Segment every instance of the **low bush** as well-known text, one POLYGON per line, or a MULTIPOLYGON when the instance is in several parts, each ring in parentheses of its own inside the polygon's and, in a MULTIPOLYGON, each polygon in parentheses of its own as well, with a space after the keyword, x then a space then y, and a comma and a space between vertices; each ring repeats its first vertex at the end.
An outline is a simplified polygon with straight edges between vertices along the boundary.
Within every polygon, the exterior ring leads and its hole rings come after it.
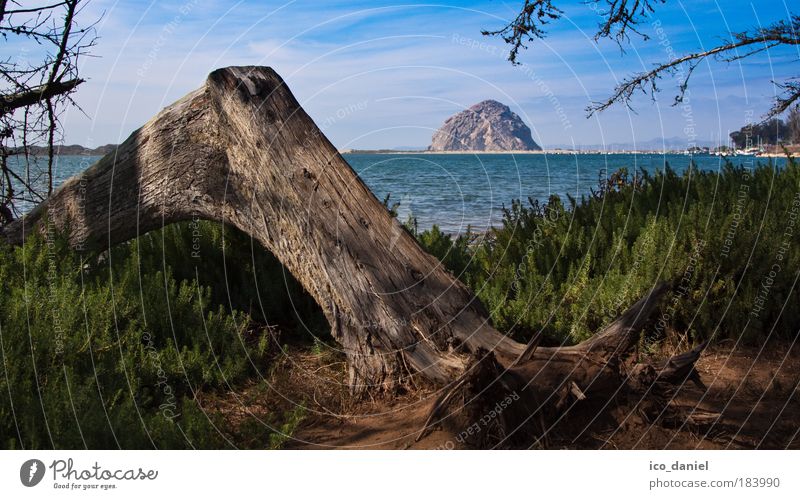
MULTIPOLYGON (((0 247, 0 438, 6 448, 215 448, 237 445, 219 414, 203 410, 198 401, 201 394, 229 391, 248 380, 264 378, 277 340, 265 325, 279 323, 283 330, 299 329, 298 313, 308 325, 325 321, 313 301, 268 252, 251 246, 245 235, 205 221, 169 226, 99 254, 80 254, 70 250, 62 238, 31 237, 23 247, 0 247)), ((294 427, 302 409, 253 426, 248 446, 277 446, 284 441, 282 430, 294 427)))
POLYGON ((474 290, 490 310, 495 326, 524 342, 541 329, 550 343, 571 343, 581 341, 611 322, 658 282, 669 281, 673 287, 646 333, 651 338, 663 337, 666 331, 688 332, 692 339, 729 338, 751 343, 770 338, 794 338, 800 314, 796 284, 800 262, 800 167, 792 160, 784 168, 765 163, 752 168, 727 164, 717 173, 690 168, 680 175, 668 167, 652 176, 643 171, 632 178, 625 169, 615 173, 592 195, 579 199, 551 197, 546 203, 514 201, 504 212, 503 223, 470 245, 434 229, 417 235, 421 243, 474 290))

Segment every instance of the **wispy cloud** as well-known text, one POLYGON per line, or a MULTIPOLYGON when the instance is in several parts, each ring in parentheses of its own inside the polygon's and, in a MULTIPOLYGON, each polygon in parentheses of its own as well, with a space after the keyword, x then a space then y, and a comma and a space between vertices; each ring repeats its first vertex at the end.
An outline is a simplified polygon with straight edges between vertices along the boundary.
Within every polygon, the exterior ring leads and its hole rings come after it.
MULTIPOLYGON (((598 17, 584 5, 568 8, 569 21, 555 28, 549 37, 522 53, 523 68, 513 67, 505 59, 505 46, 497 39, 482 37, 479 30, 499 26, 512 15, 519 2, 460 2, 449 5, 398 5, 380 2, 276 2, 191 0, 159 2, 130 2, 94 0, 83 14, 86 20, 103 14, 95 58, 84 60, 84 75, 90 78, 76 98, 90 118, 72 110, 65 118, 68 142, 101 144, 121 140, 167 104, 200 85, 208 73, 216 67, 245 64, 270 65, 279 72, 316 122, 328 121, 325 132, 337 145, 355 147, 390 147, 398 145, 427 145, 432 132, 448 115, 487 97, 509 103, 530 125, 542 143, 597 143, 604 140, 621 142, 639 138, 680 135, 686 123, 685 111, 671 106, 670 82, 654 105, 644 96, 634 102, 638 115, 621 106, 587 121, 584 110, 592 101, 606 96, 620 79, 666 57, 663 44, 635 40, 624 55, 611 43, 595 44, 591 36, 598 17)), ((694 75, 692 110, 695 121, 710 136, 742 125, 746 105, 758 114, 767 109, 773 90, 768 72, 773 69, 778 77, 788 74, 794 61, 792 54, 774 52, 771 62, 764 57, 742 65, 713 64, 694 75)), ((681 6, 667 5, 657 12, 676 53, 694 49, 701 43, 714 43, 723 32, 717 19, 724 14, 733 30, 749 27, 745 3, 736 1, 718 8, 714 1, 681 6), (691 23, 686 23, 686 13, 696 10, 691 23)), ((783 12, 781 2, 773 2, 778 16, 783 12)))

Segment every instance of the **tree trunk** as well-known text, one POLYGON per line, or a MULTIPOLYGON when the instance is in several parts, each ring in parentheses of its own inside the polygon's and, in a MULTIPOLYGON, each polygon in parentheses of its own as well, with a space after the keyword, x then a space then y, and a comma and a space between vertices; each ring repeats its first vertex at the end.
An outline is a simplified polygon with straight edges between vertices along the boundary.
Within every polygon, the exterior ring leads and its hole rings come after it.
POLYGON ((387 387, 414 373, 439 384, 453 382, 478 363, 469 355, 489 351, 506 376, 522 378, 538 392, 538 398, 563 391, 605 394, 623 379, 618 359, 631 349, 637 333, 663 289, 637 304, 607 331, 577 346, 562 348, 540 348, 511 341, 489 325, 487 312, 473 294, 418 245, 373 195, 300 106, 280 77, 266 67, 230 67, 211 72, 203 87, 170 105, 89 169, 62 185, 46 202, 2 230, 7 241, 19 245, 29 230, 47 220, 47 225, 66 231, 72 245, 80 249, 101 249, 175 222, 198 218, 230 223, 252 236, 277 257, 319 303, 349 360, 351 382, 357 391, 372 386, 387 387))
POLYGON ((425 253, 373 195, 300 106, 280 77, 268 67, 232 67, 211 72, 204 86, 169 106, 91 168, 66 182, 50 199, 4 230, 8 242, 21 243, 26 229, 35 226, 45 216, 57 228, 69 230, 70 243, 79 248, 104 248, 169 224, 196 217, 230 223, 255 238, 277 257, 319 303, 331 325, 334 338, 343 345, 351 364, 351 382, 383 385, 403 379, 405 366, 429 379, 443 383, 464 368, 464 357, 453 352, 461 343, 490 347, 510 342, 486 324, 486 315, 477 299, 433 257, 425 253))

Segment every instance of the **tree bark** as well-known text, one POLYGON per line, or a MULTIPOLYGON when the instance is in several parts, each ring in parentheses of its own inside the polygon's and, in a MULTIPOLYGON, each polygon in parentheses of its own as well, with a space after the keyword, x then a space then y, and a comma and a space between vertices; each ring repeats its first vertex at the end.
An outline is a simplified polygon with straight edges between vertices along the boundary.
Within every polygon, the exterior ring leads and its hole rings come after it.
POLYGON ((419 246, 369 190, 312 121, 277 74, 265 67, 229 67, 212 72, 202 87, 169 106, 85 172, 67 181, 45 203, 3 229, 3 237, 12 244, 20 244, 33 227, 65 230, 74 248, 102 249, 172 223, 197 217, 231 224, 255 238, 285 265, 323 309, 335 337, 348 356, 351 383, 356 391, 373 386, 389 387, 413 373, 436 383, 447 384, 464 377, 489 354, 502 383, 512 382, 521 390, 532 392, 537 400, 552 399, 557 404, 564 392, 606 397, 628 379, 620 365, 664 288, 657 288, 602 333, 581 344, 563 348, 526 347, 502 335, 489 324, 487 312, 474 295, 419 246))

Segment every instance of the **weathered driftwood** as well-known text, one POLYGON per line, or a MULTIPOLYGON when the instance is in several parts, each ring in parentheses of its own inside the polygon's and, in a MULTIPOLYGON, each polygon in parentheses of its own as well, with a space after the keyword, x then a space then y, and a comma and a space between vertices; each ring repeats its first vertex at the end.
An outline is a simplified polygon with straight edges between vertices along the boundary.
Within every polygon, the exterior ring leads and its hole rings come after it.
POLYGON ((410 368, 433 380, 444 382, 463 369, 463 357, 450 352, 452 346, 465 342, 499 343, 506 340, 485 324, 485 315, 473 295, 418 246, 377 200, 303 110, 279 76, 268 67, 232 67, 212 72, 203 86, 162 111, 97 164, 61 187, 48 201, 4 231, 8 241, 20 243, 26 227, 31 228, 45 216, 56 226, 69 229, 72 244, 86 248, 106 247, 163 226, 196 217, 230 223, 249 234, 271 251, 318 301, 331 325, 333 334, 349 355, 353 383, 385 384, 402 378, 403 355, 410 368))
POLYGON ((53 226, 67 231, 72 245, 82 248, 104 248, 174 222, 197 218, 226 222, 251 235, 278 258, 323 308, 334 336, 348 356, 352 385, 358 389, 396 384, 412 373, 444 386, 460 378, 484 351, 508 388, 531 392, 538 405, 569 398, 608 397, 625 382, 621 361, 634 345, 637 333, 648 318, 663 287, 657 288, 604 331, 579 345, 564 348, 538 347, 538 336, 527 346, 511 340, 490 326, 487 313, 475 296, 417 244, 373 195, 300 106, 279 75, 265 67, 229 67, 212 72, 203 86, 171 105, 130 136, 117 150, 59 188, 49 199, 25 217, 3 228, 4 239, 16 245, 46 218, 53 226))

